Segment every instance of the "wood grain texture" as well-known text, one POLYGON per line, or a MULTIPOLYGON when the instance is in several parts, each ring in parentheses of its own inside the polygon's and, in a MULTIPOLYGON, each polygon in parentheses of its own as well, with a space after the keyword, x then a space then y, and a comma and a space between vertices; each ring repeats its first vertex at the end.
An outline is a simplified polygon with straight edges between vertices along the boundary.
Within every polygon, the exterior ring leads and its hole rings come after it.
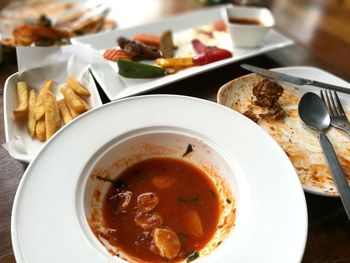
POLYGON ((11 252, 2 256, 0 256, 0 262, 3 263, 12 263, 16 262, 15 259, 13 252, 11 252))
POLYGON ((350 29, 349 25, 350 21, 350 1, 346 0, 327 0, 329 1, 295 0, 291 1, 287 0, 271 0, 266 2, 271 9, 276 19, 276 27, 282 31, 287 35, 291 36, 299 45, 303 46, 313 53, 313 55, 319 57, 327 63, 332 65, 333 69, 337 71, 341 74, 348 74, 348 62, 350 58, 350 29))
MULTIPOLYGON (((349 31, 350 17, 349 13, 350 5, 348 0, 334 0, 324 1, 298 0, 294 1, 280 0, 262 2, 270 6, 276 18, 278 30, 296 40, 297 45, 270 52, 244 61, 244 62, 268 68, 298 65, 305 65, 318 67, 328 71, 350 82, 350 73, 348 64, 350 60, 349 31)), ((338 198, 327 198, 306 193, 309 221, 308 237, 303 262, 350 262, 350 224, 346 217, 345 212, 338 198)), ((7 263, 15 261, 12 251, 10 229, 11 211, 16 190, 26 167, 27 166, 11 158, 1 146, 0 151, 0 262, 7 263)), ((216 101, 216 94, 220 86, 233 79, 248 73, 239 67, 239 63, 234 63, 166 86, 148 93, 148 94, 163 93, 188 95, 209 100, 216 101)), ((200 8, 197 1, 191 0, 186 1, 172 0, 167 1, 155 0, 144 0, 153 10, 141 16, 128 16, 132 11, 134 1, 122 6, 120 11, 125 15, 119 18, 123 26, 138 24, 177 13, 200 8)), ((3 121, 3 86, 7 77, 17 70, 14 57, 8 57, 0 66, 0 134, 1 144, 5 141, 3 121)), ((104 102, 109 102, 102 90, 98 88, 104 102)))
MULTIPOLYGON (((17 187, 26 167, 26 166, 10 157, 6 150, 2 147, 0 147, 0 235, 1 239, 0 246, 0 262, 13 262, 12 248, 10 236, 11 235, 10 228, 10 222, 12 206, 17 187)), ((17 68, 14 63, 7 62, 0 64, 0 113, 1 122, 0 137, 1 143, 5 143, 5 135, 3 121, 3 88, 6 78, 17 70, 17 68)))

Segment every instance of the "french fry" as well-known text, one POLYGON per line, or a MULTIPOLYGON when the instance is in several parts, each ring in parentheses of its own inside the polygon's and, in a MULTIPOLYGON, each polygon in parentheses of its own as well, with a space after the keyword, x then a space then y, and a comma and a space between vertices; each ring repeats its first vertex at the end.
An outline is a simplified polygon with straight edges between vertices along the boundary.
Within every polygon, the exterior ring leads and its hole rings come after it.
POLYGON ((45 118, 41 118, 37 123, 35 131, 36 132, 36 136, 39 140, 43 142, 46 141, 46 131, 45 118))
POLYGON ((73 119, 80 115, 81 114, 77 112, 67 103, 66 99, 65 102, 69 111, 70 112, 73 119))
POLYGON ((62 116, 64 124, 66 124, 70 122, 70 121, 74 119, 73 118, 66 104, 64 99, 62 99, 58 101, 58 105, 60 110, 60 112, 62 116))
POLYGON ((55 97, 55 121, 56 129, 59 130, 61 128, 62 124, 62 120, 59 108, 58 103, 55 97))
POLYGON ((60 128, 61 124, 60 114, 58 104, 56 100, 55 96, 52 92, 48 91, 45 94, 45 118, 46 136, 46 140, 47 140, 60 128))
POLYGON ((74 110, 75 112, 80 113, 84 111, 85 109, 84 105, 79 98, 80 97, 76 94, 74 92, 67 84, 64 84, 60 89, 61 92, 66 102, 69 106, 69 108, 75 109, 74 110))
POLYGON ((33 89, 29 91, 28 109, 28 118, 27 127, 30 134, 33 139, 35 136, 35 131, 37 120, 36 122, 35 113, 36 94, 36 93, 34 89, 33 89))
POLYGON ((77 94, 81 96, 89 96, 91 95, 89 91, 85 88, 73 77, 69 77, 67 80, 67 83, 72 90, 77 94))
POLYGON ((28 112, 28 89, 26 83, 22 81, 18 81, 20 82, 17 82, 17 91, 18 107, 13 112, 15 118, 19 119, 23 119, 27 118, 28 112))
POLYGON ((80 100, 84 107, 84 112, 88 111, 88 109, 89 111, 91 107, 89 105, 84 99, 79 96, 76 97, 80 100))
POLYGON ((35 111, 35 116, 37 121, 44 116, 45 112, 45 93, 48 91, 52 91, 53 84, 53 80, 47 80, 43 85, 41 90, 39 94, 36 102, 35 111))

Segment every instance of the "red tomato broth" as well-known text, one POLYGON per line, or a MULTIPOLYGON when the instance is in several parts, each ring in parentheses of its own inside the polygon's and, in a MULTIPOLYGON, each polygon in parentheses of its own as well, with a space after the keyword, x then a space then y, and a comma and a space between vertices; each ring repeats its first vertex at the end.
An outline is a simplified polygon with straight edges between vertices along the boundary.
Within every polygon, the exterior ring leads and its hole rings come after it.
POLYGON ((220 215, 220 203, 216 189, 213 183, 205 173, 198 168, 191 164, 181 160, 172 158, 152 158, 135 164, 127 169, 118 177, 117 184, 123 186, 119 189, 113 185, 109 188, 103 203, 103 217, 105 225, 109 231, 107 238, 110 241, 123 252, 142 261, 161 262, 176 262, 184 259, 190 254, 203 248, 211 239, 216 231, 220 215), (156 207, 151 211, 158 213, 163 219, 161 226, 172 230, 176 233, 181 244, 181 249, 178 255, 174 258, 169 260, 154 253, 149 249, 152 239, 152 230, 145 230, 135 223, 135 218, 137 211, 137 198, 140 194, 151 192, 156 194, 159 201, 156 207), (203 232, 201 237, 196 237, 188 231, 188 227, 184 218, 185 214, 194 210, 199 214, 203 232), (114 203, 108 199, 116 194, 124 191, 128 191, 132 192, 132 198, 127 208, 121 212, 116 212, 114 203), (161 188, 152 183, 152 179, 161 176, 172 179, 163 181, 172 182, 171 184, 165 184, 166 188, 161 188))

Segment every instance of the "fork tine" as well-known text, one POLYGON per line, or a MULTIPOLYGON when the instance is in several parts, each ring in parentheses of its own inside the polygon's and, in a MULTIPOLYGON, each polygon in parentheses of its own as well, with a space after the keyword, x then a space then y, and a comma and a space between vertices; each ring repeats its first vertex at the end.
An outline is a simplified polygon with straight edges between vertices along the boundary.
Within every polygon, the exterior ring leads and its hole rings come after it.
POLYGON ((325 102, 324 93, 322 89, 320 92, 321 99, 325 102))
POLYGON ((325 91, 321 90, 321 97, 325 103, 328 110, 329 114, 333 116, 334 115, 336 114, 334 112, 332 106, 329 99, 329 95, 328 95, 327 91, 325 91))
POLYGON ((328 108, 329 108, 326 101, 324 94, 324 92, 322 89, 320 92, 321 98, 325 104, 328 110, 328 108))
POLYGON ((341 103, 339 98, 336 92, 334 91, 333 93, 335 98, 336 104, 336 108, 338 112, 339 115, 344 116, 346 115, 341 103))
POLYGON ((332 95, 331 91, 326 91, 327 97, 329 101, 331 109, 332 109, 333 115, 337 116, 338 114, 336 107, 335 102, 332 95))

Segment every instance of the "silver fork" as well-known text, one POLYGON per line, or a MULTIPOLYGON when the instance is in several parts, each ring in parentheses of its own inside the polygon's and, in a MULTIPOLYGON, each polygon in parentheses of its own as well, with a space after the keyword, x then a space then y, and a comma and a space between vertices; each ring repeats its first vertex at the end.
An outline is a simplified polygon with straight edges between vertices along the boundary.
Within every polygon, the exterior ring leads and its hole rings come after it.
POLYGON ((327 107, 329 114, 330 114, 331 126, 338 128, 346 132, 350 135, 350 123, 346 115, 339 98, 336 92, 326 91, 321 90, 321 97, 322 99, 325 103, 327 107))

